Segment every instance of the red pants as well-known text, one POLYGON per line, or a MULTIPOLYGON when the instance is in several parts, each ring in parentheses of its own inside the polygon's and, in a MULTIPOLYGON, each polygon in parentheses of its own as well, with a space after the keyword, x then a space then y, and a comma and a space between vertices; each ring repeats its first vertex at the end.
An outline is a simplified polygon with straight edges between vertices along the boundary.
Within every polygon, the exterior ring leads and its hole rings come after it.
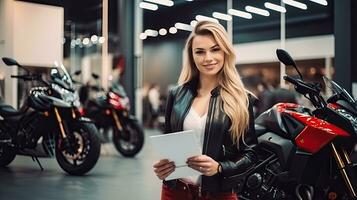
POLYGON ((234 193, 221 193, 213 194, 202 192, 200 195, 199 187, 193 185, 189 185, 179 181, 178 180, 177 185, 174 189, 170 188, 164 184, 163 185, 162 187, 161 200, 238 200, 237 195, 234 193))

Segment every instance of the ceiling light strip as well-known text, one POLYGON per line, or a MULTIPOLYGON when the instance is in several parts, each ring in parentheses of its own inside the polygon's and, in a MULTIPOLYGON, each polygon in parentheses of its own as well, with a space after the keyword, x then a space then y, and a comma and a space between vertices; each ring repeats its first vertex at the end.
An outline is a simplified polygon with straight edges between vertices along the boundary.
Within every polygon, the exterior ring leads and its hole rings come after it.
POLYGON ((201 15, 196 15, 195 19, 198 21, 210 21, 214 22, 219 23, 219 21, 217 19, 201 15))
POLYGON ((286 13, 286 9, 283 7, 279 5, 274 4, 269 2, 267 2, 263 5, 267 8, 281 13, 286 13))
POLYGON ((146 29, 144 33, 148 36, 154 37, 158 36, 158 31, 150 29, 147 29, 147 31, 146 29))
POLYGON ((283 3, 287 4, 294 7, 305 10, 307 9, 307 5, 303 3, 293 0, 283 0, 283 3))
POLYGON ((159 34, 163 36, 167 34, 167 30, 165 28, 162 28, 159 30, 159 34))
POLYGON ((191 26, 194 27, 196 26, 198 22, 196 20, 192 20, 190 23, 191 26))
POLYGON ((169 33, 173 34, 177 33, 177 29, 174 27, 170 27, 169 29, 169 33))
POLYGON ((174 5, 174 2, 170 0, 145 0, 145 1, 158 4, 170 7, 174 5))
POLYGON ((251 6, 246 6, 245 9, 246 11, 260 15, 264 16, 268 16, 270 15, 269 11, 255 7, 251 6))
POLYGON ((188 31, 192 31, 193 29, 194 28, 190 25, 178 22, 179 23, 175 23, 175 27, 178 29, 188 31))
POLYGON ((139 5, 140 8, 149 10, 156 11, 158 8, 159 7, 155 4, 145 2, 141 2, 139 5))
POLYGON ((252 15, 250 13, 234 9, 229 9, 228 12, 228 14, 239 17, 247 19, 252 19, 252 15))
POLYGON ((225 14, 223 13, 217 12, 213 12, 212 16, 215 18, 223 20, 230 21, 232 20, 232 16, 230 15, 225 14))
POLYGON ((148 36, 144 33, 140 33, 139 37, 141 40, 145 40, 147 37, 148 36))
POLYGON ((316 3, 317 3, 321 5, 327 6, 328 4, 329 3, 325 0, 309 0, 316 3))

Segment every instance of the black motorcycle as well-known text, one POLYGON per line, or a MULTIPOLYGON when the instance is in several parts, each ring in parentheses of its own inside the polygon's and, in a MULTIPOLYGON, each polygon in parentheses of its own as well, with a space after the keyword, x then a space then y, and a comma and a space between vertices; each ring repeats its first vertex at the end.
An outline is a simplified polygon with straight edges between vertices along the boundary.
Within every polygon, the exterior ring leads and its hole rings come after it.
POLYGON ((320 94, 321 88, 320 84, 305 82, 294 62, 288 53, 283 50, 277 50, 278 59, 286 65, 294 66, 300 77, 283 76, 285 80, 294 85, 297 92, 309 99, 315 109, 311 110, 304 106, 293 103, 279 103, 263 113, 255 120, 258 139, 258 145, 255 147, 259 161, 245 173, 225 178, 223 186, 235 186, 241 195, 239 199, 289 200, 336 199, 344 200, 357 198, 357 190, 356 165, 350 158, 357 141, 357 103, 346 91, 336 83, 324 77, 325 84, 335 93, 326 100, 320 94))
MULTIPOLYGON (((103 130, 104 134, 108 134, 108 131, 111 129, 113 133, 112 139, 115 147, 119 153, 126 157, 132 157, 139 153, 143 146, 144 142, 144 131, 136 118, 129 113, 130 107, 129 100, 122 85, 118 84, 113 84, 113 86, 107 91, 100 87, 93 86, 90 88, 98 94, 98 97, 88 100, 81 113, 94 121, 99 130, 103 130)), ((93 74, 93 79, 98 79, 98 75, 93 74)))
POLYGON ((55 97, 54 93, 60 94, 51 84, 42 79, 41 75, 36 74, 32 74, 25 68, 10 58, 2 58, 6 65, 11 66, 15 65, 25 70, 26 75, 11 75, 12 78, 17 78, 26 81, 35 81, 41 83, 44 87, 33 87, 25 102, 18 111, 9 105, 3 104, 0 105, 0 114, 1 118, 0 125, 0 166, 3 167, 11 163, 14 159, 16 154, 30 156, 37 161, 43 171, 43 169, 37 157, 56 157, 58 163, 63 170, 72 175, 83 175, 92 169, 96 164, 100 154, 100 143, 96 127, 90 120, 82 117, 75 112, 72 105, 62 99, 63 97, 55 97))

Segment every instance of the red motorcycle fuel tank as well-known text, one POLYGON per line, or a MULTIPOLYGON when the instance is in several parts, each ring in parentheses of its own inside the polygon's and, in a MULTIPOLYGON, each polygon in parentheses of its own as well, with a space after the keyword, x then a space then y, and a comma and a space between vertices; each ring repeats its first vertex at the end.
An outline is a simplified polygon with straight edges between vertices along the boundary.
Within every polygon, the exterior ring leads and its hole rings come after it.
POLYGON ((294 139, 298 147, 308 152, 313 153, 317 152, 337 136, 343 136, 347 137, 350 135, 346 131, 330 123, 316 117, 304 114, 291 110, 291 108, 296 108, 296 104, 294 105, 285 104, 281 104, 277 106, 280 112, 284 112, 290 115, 305 125, 305 127, 299 135, 294 139))
POLYGON ((313 154, 317 152, 322 149, 325 145, 331 142, 336 136, 349 137, 349 133, 333 124, 313 116, 307 112, 305 112, 306 108, 294 103, 278 103, 271 108, 267 111, 263 113, 257 118, 256 123, 262 125, 266 127, 270 130, 277 133, 285 138, 288 138, 295 141, 296 145, 301 149, 313 154), (291 121, 291 118, 299 123, 300 129, 295 129, 295 131, 298 130, 298 133, 291 133, 291 129, 286 121, 291 121))

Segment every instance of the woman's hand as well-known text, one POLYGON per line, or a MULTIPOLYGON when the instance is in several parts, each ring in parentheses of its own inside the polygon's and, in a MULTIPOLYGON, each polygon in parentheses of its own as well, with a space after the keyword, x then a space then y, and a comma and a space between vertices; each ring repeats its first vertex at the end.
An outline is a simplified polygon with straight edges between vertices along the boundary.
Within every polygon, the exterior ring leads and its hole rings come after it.
POLYGON ((212 176, 218 173, 218 171, 219 163, 214 160, 210 157, 205 155, 199 155, 201 156, 196 156, 188 158, 187 162, 188 166, 202 173, 203 175, 208 176, 212 176))
POLYGON ((154 171, 155 172, 157 177, 161 180, 163 180, 168 176, 175 170, 175 166, 174 162, 170 162, 170 161, 166 159, 161 159, 163 160, 160 160, 153 165, 154 171))

